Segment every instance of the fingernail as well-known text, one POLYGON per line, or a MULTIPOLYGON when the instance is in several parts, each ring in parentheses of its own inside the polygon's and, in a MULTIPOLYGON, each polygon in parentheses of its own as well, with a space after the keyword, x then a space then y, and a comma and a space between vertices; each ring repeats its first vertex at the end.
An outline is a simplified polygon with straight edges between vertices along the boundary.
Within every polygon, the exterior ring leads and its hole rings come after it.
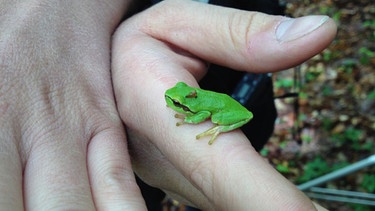
POLYGON ((282 42, 286 42, 294 40, 304 36, 312 32, 317 29, 330 19, 329 18, 328 16, 322 16, 316 15, 318 16, 308 16, 297 18, 289 18, 280 22, 276 29, 276 37, 278 41, 282 42))

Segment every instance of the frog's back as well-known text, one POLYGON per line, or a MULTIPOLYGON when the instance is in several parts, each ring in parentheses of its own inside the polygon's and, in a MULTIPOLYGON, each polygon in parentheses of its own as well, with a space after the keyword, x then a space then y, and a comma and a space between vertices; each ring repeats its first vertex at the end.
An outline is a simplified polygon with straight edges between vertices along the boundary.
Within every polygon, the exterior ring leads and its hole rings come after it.
POLYGON ((207 90, 204 90, 200 89, 197 94, 197 97, 200 97, 199 92, 200 92, 204 93, 202 94, 203 98, 199 100, 201 103, 206 105, 207 109, 211 111, 212 112, 217 112, 227 110, 248 110, 244 107, 237 101, 228 95, 223 93, 219 93, 207 90))

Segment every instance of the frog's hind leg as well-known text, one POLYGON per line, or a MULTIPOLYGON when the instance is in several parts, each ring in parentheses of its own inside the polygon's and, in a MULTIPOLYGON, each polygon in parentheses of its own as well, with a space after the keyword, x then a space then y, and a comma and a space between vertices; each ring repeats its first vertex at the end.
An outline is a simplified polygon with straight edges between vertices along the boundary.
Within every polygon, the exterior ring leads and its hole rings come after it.
POLYGON ((210 145, 212 144, 218 135, 222 132, 223 132, 223 127, 225 126, 221 126, 217 125, 213 127, 202 133, 197 135, 196 138, 196 139, 200 139, 200 138, 205 136, 212 135, 210 141, 207 143, 210 145))

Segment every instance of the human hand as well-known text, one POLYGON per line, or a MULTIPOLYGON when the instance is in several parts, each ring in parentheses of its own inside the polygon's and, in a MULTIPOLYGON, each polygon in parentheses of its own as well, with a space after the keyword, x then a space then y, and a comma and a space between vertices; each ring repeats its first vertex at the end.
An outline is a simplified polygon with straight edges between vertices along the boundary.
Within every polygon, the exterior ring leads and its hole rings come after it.
POLYGON ((1 28, 0 39, 0 202, 1 210, 125 210, 136 210, 145 209, 144 201, 136 184, 127 151, 123 126, 117 112, 113 95, 110 73, 110 40, 113 32, 127 8, 129 1, 115 0, 110 4, 106 1, 32 1, 1 1, 0 24, 1 28))
POLYGON ((207 145, 207 140, 195 140, 195 135, 210 127, 209 121, 198 125, 184 125, 176 128, 176 120, 173 116, 174 112, 165 106, 164 91, 179 81, 185 81, 190 85, 197 86, 197 81, 202 78, 207 67, 205 61, 211 62, 250 72, 264 72, 281 70, 300 63, 321 51, 332 41, 336 32, 336 27, 333 21, 323 16, 314 16, 294 19, 251 12, 247 12, 188 1, 169 0, 161 3, 137 15, 123 23, 114 36, 112 60, 112 73, 116 99, 121 117, 126 124, 133 164, 136 173, 145 181, 151 185, 161 188, 176 198, 205 210, 312 210, 321 208, 312 204, 310 200, 270 166, 252 147, 247 139, 239 130, 220 135, 212 146, 207 145))

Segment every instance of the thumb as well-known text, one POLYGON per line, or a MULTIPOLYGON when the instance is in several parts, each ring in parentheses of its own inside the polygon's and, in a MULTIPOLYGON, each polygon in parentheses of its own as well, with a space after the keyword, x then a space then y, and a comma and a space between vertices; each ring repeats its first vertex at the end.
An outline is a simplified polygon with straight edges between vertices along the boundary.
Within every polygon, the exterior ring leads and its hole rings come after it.
POLYGON ((230 67, 234 69, 256 72, 261 72, 281 70, 298 64, 315 55, 328 46, 336 34, 336 26, 333 20, 326 16, 308 16, 294 19, 280 16, 273 16, 255 12, 251 12, 204 4, 192 1, 175 0, 173 1, 165 1, 153 7, 147 17, 149 25, 141 29, 145 33, 161 40, 167 41, 197 56, 210 62, 230 67))

